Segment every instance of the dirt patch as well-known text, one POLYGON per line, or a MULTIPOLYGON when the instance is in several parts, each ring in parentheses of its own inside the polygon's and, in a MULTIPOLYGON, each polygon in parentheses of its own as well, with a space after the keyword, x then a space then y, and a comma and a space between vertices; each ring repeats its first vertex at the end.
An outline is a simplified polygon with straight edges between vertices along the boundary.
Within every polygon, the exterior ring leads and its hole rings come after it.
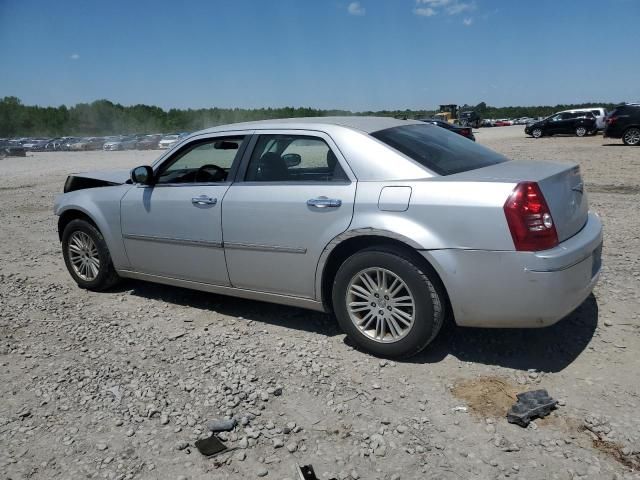
POLYGON ((504 417, 510 407, 517 399, 516 394, 519 390, 503 378, 490 376, 457 382, 452 391, 455 397, 461 400, 465 401, 472 413, 482 417, 504 417))
POLYGON ((624 455, 622 452, 622 447, 617 443, 596 438, 591 440, 594 448, 604 453, 613 458, 618 462, 627 467, 633 470, 637 470, 640 469, 640 456, 636 455, 624 455))
POLYGON ((604 185, 588 184, 587 187, 588 192, 595 193, 605 193, 626 194, 631 195, 636 194, 640 194, 640 187, 633 185, 604 185))

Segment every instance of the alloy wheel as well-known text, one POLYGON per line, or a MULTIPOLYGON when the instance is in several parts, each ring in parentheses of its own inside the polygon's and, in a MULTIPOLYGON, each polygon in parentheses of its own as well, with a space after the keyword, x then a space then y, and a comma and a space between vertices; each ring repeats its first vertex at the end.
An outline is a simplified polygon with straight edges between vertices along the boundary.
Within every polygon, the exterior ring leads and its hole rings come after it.
POLYGON ((71 265, 76 275, 83 280, 90 282, 94 280, 98 275, 100 270, 100 260, 97 247, 92 238, 86 233, 82 231, 74 231, 69 239, 68 246, 68 254, 71 265))
POLYGON ((532 132, 533 137, 536 138, 540 138, 542 135, 542 131, 539 129, 534 129, 532 132))
POLYGON ((415 319, 416 306, 413 295, 406 284, 398 275, 384 268, 375 267, 363 270, 354 275, 349 283, 345 299, 349 316, 354 325, 369 339, 382 343, 391 343, 399 341, 406 336, 414 325, 415 319))
POLYGON ((632 128, 625 132, 623 139, 625 144, 634 146, 640 144, 640 129, 632 128))
POLYGON ((576 135, 580 137, 582 137, 586 135, 586 129, 583 127, 578 127, 576 130, 576 135))

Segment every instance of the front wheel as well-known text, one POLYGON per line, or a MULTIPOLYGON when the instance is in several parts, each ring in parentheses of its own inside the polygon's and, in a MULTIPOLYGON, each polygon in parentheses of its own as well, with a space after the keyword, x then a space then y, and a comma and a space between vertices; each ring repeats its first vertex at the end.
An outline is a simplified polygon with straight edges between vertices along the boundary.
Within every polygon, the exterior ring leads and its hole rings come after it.
POLYGON ((623 135, 623 144, 630 146, 636 146, 640 145, 640 128, 633 127, 626 130, 623 135))
POLYGON ((587 130, 585 127, 579 126, 581 127, 577 127, 575 132, 578 137, 583 137, 587 134, 587 130))
POLYGON ((71 220, 64 230, 62 240, 63 257, 67 268, 72 277, 79 287, 90 290, 101 291, 113 286, 120 279, 114 268, 104 237, 95 226, 83 219, 71 220))
POLYGON ((347 259, 338 270, 334 281, 332 295, 334 311, 340 325, 351 340, 361 348, 374 354, 389 357, 407 357, 418 353, 434 339, 443 324, 445 313, 444 296, 433 273, 421 267, 400 250, 375 247, 358 252, 347 259))
POLYGON ((539 128, 534 128, 531 133, 534 138, 541 138, 543 135, 543 133, 541 129, 539 128))

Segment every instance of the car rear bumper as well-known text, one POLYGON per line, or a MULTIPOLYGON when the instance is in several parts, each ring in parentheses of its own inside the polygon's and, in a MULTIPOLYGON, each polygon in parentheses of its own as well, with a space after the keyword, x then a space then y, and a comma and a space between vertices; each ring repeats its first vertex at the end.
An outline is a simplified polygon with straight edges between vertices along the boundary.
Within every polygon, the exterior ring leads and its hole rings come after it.
POLYGON ((601 264, 602 226, 598 217, 590 212, 586 224, 580 232, 553 249, 537 252, 495 251, 448 249, 422 252, 440 274, 450 299, 456 323, 461 326, 517 328, 544 327, 557 322, 577 308, 591 293, 599 277, 601 264))

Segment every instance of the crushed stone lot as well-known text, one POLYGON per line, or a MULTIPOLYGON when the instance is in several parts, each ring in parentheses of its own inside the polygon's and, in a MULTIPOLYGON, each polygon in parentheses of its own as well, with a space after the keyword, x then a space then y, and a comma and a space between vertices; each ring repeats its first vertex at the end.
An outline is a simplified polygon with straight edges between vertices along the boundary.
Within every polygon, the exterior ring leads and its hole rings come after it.
POLYGON ((2 478, 201 479, 295 478, 295 464, 312 465, 321 479, 640 479, 640 211, 640 150, 603 137, 558 137, 535 140, 524 136, 522 126, 478 130, 477 141, 518 160, 539 159, 579 162, 593 210, 601 216, 605 230, 602 275, 593 295, 570 316, 550 328, 535 330, 464 329, 449 325, 426 351, 406 361, 386 361, 353 349, 329 315, 298 309, 127 280, 105 294, 79 290, 65 269, 52 208, 54 196, 61 192, 67 174, 79 171, 130 167, 151 162, 160 152, 29 153, 27 157, 0 160, 0 363, 0 470, 2 478), (505 416, 517 393, 544 388, 560 404, 554 412, 524 428, 508 423, 505 416), (238 426, 218 436, 233 450, 205 459, 194 447, 195 440, 208 435, 207 421, 235 417, 238 426))

